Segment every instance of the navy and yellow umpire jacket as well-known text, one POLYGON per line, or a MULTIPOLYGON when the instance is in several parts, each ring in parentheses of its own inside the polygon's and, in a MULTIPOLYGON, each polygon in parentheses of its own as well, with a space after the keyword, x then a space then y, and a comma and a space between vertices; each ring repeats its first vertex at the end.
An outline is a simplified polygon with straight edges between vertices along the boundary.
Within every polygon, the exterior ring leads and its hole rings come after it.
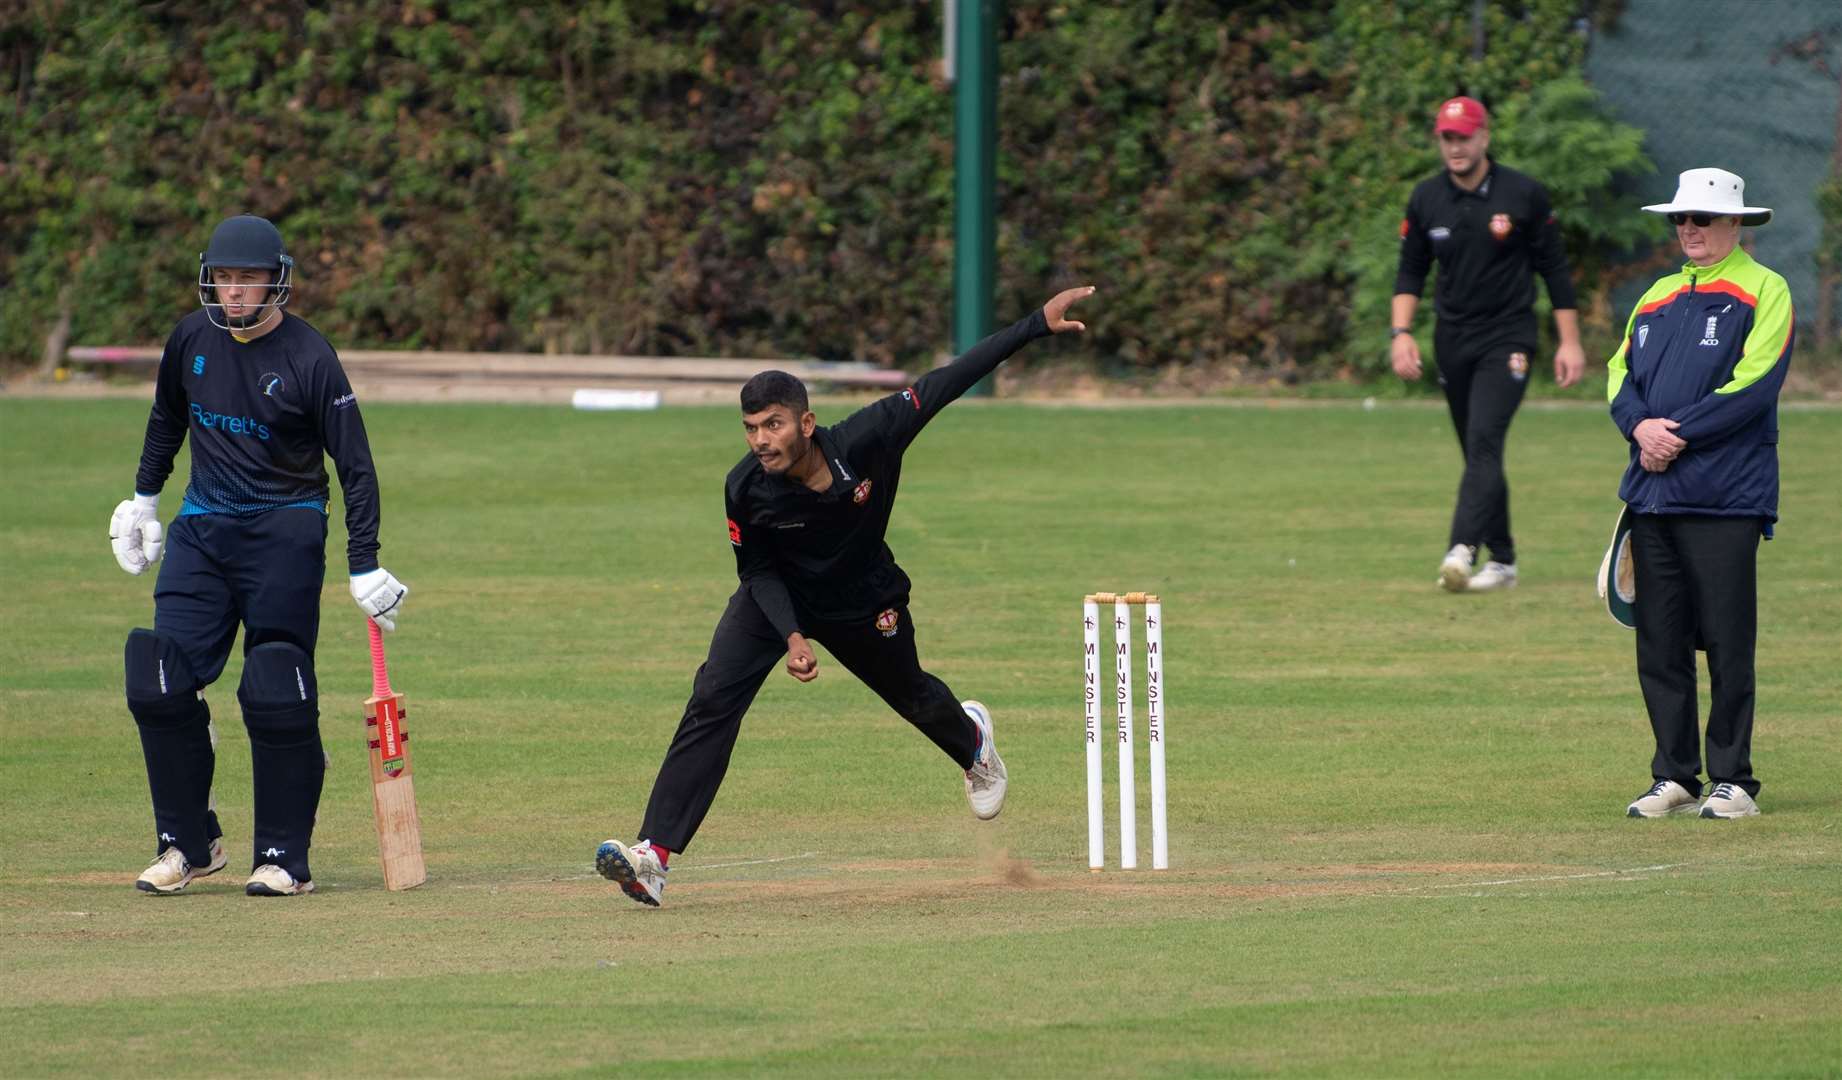
POLYGON ((1632 312, 1622 344, 1608 362, 1608 396, 1612 418, 1632 446, 1619 497, 1637 513, 1761 517, 1768 526, 1778 518, 1777 401, 1790 361, 1794 339, 1792 303, 1785 279, 1737 247, 1719 262, 1705 267, 1692 264, 1653 283, 1632 312), (1632 436, 1636 425, 1651 417, 1678 421, 1674 434, 1688 444, 1664 472, 1648 472, 1639 463, 1640 451, 1632 436))

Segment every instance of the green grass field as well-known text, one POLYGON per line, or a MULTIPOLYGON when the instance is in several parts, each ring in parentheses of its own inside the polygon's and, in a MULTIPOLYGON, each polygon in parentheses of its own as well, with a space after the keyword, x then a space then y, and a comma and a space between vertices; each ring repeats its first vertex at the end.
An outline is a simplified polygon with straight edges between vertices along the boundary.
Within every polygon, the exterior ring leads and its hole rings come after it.
MULTIPOLYGON (((0 1071, 8 1075, 591 1075, 641 1067, 650 1075, 1837 1075, 1842 1072, 1842 619, 1842 411, 1785 410, 1780 538, 1761 549, 1758 768, 1763 816, 1740 822, 1626 820, 1622 807, 1648 784, 1649 734, 1635 680, 1632 637, 1609 622, 1590 587, 1613 516, 1623 446, 1598 408, 1526 408, 1509 444, 1523 582, 1512 594, 1454 598, 1432 585, 1460 466, 1443 410, 1423 405, 1087 409, 964 404, 943 415, 910 451, 890 543, 912 578, 923 659, 959 693, 991 704, 1013 784, 1000 819, 974 822, 954 767, 825 656, 816 684, 772 677, 745 724, 726 786, 657 912, 636 906, 591 870, 596 843, 632 833, 733 575, 719 485, 742 445, 729 409, 591 415, 532 408, 370 406, 366 412, 384 486, 384 563, 414 589, 391 650, 394 683, 408 695, 430 883, 408 894, 383 892, 372 830, 360 706, 369 686, 362 620, 346 594, 338 510, 318 658, 330 771, 313 855, 318 894, 288 901, 245 898, 251 787, 232 664, 211 694, 221 732, 217 790, 232 867, 175 898, 145 897, 130 884, 154 850, 141 751, 121 697, 121 641, 151 618, 151 579, 124 576, 110 558, 103 525, 133 480, 144 404, 0 400, 0 973, 0 1071), (1086 872, 1078 601, 1085 590, 1152 589, 1165 596, 1173 870, 1086 872)), ((177 509, 185 459, 164 505, 177 509)))

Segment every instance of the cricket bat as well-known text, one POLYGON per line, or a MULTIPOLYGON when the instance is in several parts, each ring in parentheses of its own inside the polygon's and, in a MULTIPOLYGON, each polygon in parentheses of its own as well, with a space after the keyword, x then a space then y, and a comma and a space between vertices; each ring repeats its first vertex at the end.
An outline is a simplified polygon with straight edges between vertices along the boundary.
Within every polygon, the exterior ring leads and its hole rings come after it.
POLYGON ((374 815, 386 888, 394 892, 422 885, 426 878, 410 755, 404 723, 404 698, 390 689, 380 628, 374 621, 367 618, 373 674, 373 695, 365 702, 374 800, 374 815))

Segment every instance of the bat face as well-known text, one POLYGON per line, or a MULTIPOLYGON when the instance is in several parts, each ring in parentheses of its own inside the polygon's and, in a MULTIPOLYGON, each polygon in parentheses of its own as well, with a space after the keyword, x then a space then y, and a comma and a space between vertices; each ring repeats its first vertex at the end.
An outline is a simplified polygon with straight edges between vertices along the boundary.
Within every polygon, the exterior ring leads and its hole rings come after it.
POLYGON ((386 690, 367 700, 367 728, 373 784, 374 814, 386 889, 393 891, 414 888, 426 880, 410 754, 404 722, 405 714, 403 696, 386 690))
POLYGON ((375 764, 383 780, 393 779, 408 772, 406 734, 403 725, 404 712, 402 695, 392 693, 382 697, 375 697, 366 701, 368 734, 375 764))

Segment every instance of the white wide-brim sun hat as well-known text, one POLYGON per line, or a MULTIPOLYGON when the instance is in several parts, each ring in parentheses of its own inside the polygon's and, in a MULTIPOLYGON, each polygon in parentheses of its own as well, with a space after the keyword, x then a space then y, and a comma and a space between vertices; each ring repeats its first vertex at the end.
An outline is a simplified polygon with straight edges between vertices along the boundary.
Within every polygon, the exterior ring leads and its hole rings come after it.
POLYGON ((1745 181, 1740 176, 1718 168, 1700 168, 1680 172, 1678 187, 1674 199, 1667 203, 1643 206, 1642 210, 1663 214, 1682 212, 1695 212, 1740 216, 1742 225, 1759 226, 1770 221, 1773 211, 1769 208, 1746 206, 1744 194, 1745 181))

